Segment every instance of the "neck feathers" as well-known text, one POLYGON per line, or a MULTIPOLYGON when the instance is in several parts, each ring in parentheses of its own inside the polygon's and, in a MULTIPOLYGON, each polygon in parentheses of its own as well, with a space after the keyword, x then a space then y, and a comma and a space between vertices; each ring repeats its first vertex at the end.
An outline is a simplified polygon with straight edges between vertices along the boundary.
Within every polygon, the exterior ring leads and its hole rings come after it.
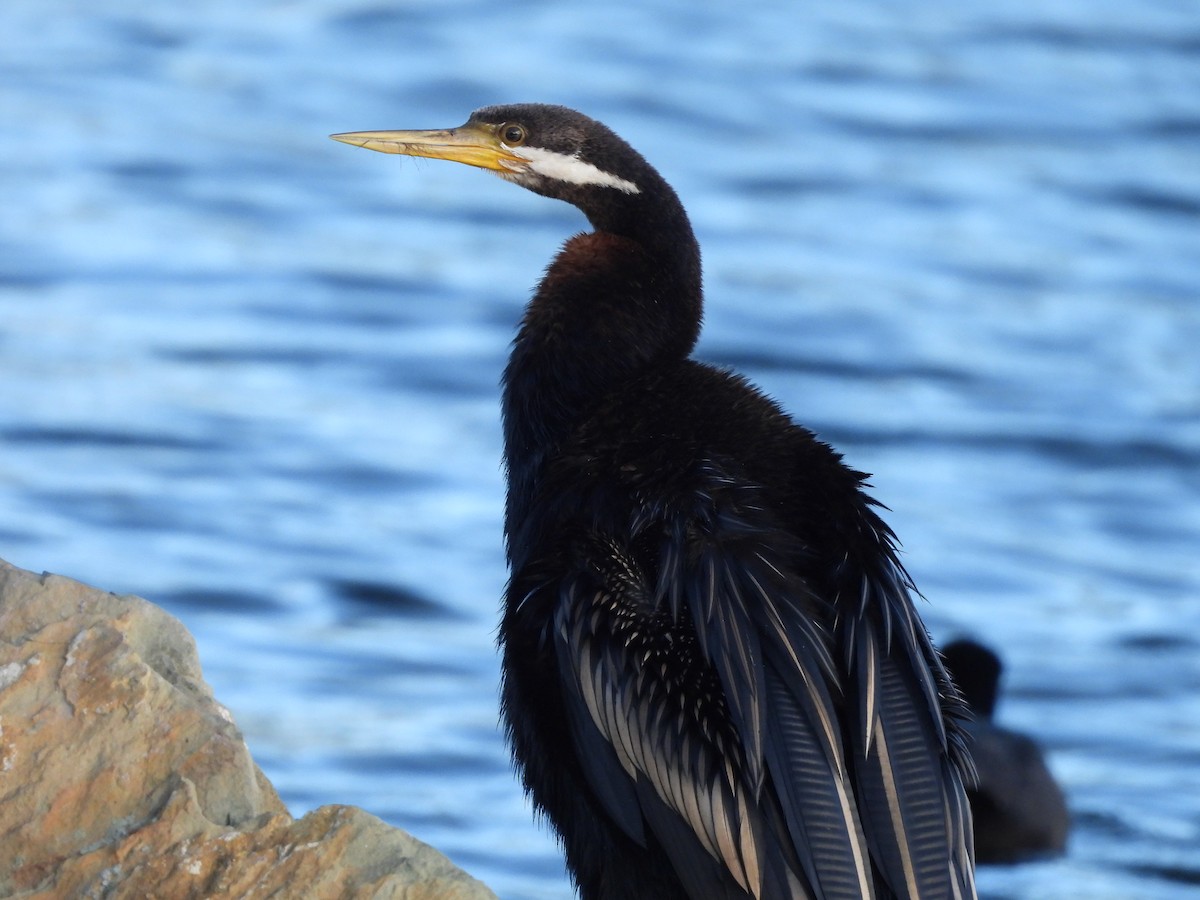
POLYGON ((503 413, 510 496, 527 496, 532 480, 545 456, 615 390, 653 369, 686 359, 699 334, 702 305, 699 250, 684 212, 672 190, 659 180, 668 197, 656 191, 620 195, 610 208, 592 208, 577 202, 598 230, 571 238, 550 265, 524 315, 504 377, 503 413))

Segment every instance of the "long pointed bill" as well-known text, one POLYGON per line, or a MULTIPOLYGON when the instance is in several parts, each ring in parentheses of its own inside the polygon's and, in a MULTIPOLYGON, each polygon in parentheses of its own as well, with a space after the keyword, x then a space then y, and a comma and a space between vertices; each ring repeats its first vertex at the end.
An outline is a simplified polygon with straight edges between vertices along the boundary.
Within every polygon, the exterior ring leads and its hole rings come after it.
POLYGON ((385 153, 450 160, 494 171, 511 172, 527 166, 529 161, 516 155, 502 145, 497 135, 490 130, 468 124, 455 129, 422 131, 418 130, 375 131, 336 134, 329 136, 334 140, 385 153))

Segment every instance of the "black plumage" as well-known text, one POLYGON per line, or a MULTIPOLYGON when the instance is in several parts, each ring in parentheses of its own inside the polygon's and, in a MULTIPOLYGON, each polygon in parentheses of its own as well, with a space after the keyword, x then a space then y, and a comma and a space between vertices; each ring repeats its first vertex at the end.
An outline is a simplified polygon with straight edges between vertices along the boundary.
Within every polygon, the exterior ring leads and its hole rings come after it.
POLYGON ((433 132, 371 132, 334 136, 372 149, 463 161, 580 208, 595 230, 570 239, 550 265, 527 308, 504 376, 503 411, 508 493, 505 531, 511 572, 500 629, 503 717, 525 787, 561 836, 569 867, 584 900, 631 898, 949 898, 975 895, 956 696, 912 604, 913 585, 896 557, 894 537, 863 490, 864 477, 743 378, 689 358, 700 329, 702 299, 699 249, 677 194, 637 152, 603 125, 562 106, 519 105, 479 109, 462 128, 433 132))
POLYGON ((1033 738, 1001 726, 993 720, 1004 663, 991 648, 971 639, 958 639, 943 648, 944 663, 959 687, 972 716, 964 727, 977 775, 967 792, 973 820, 975 859, 980 864, 998 863, 1009 864, 1061 855, 1066 849, 1070 827, 1070 813, 1063 793, 1046 763, 1043 753, 1033 738))

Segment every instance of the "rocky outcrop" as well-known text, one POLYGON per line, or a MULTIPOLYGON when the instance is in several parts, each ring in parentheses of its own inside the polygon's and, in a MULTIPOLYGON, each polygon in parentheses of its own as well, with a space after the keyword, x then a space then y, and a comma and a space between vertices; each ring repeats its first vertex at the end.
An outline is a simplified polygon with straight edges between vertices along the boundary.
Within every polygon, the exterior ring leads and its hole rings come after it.
POLYGON ((193 639, 177 620, 144 599, 107 593, 59 576, 34 574, 0 562, 0 896, 27 898, 89 897, 104 898, 402 898, 412 900, 495 898, 493 894, 430 847, 357 808, 328 805, 294 821, 252 758, 231 716, 203 681, 193 639))

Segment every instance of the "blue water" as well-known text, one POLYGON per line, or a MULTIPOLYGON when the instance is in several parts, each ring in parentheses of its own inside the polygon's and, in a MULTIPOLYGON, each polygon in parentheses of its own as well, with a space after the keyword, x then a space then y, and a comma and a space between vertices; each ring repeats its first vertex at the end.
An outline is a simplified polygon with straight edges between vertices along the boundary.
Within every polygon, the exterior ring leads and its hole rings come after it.
POLYGON ((375 155, 326 140, 331 131, 457 125, 478 105, 524 99, 568 103, 608 122, 646 154, 681 192, 704 246, 709 307, 700 356, 744 370, 867 471, 888 506, 937 637, 971 633, 998 647, 1010 667, 1001 719, 1042 739, 1076 818, 1069 856, 1053 862, 980 871, 982 895, 994 898, 1181 898, 1200 893, 1200 3, 1182 2, 916 3, 436 2, 5 0, 0 18, 0 557, 159 601, 196 634, 208 679, 242 725, 252 751, 296 815, 331 801, 360 805, 431 842, 511 900, 567 897, 559 854, 520 796, 497 728, 494 629, 503 579, 497 382, 520 307, 558 243, 584 225, 578 213, 465 167, 375 155))

